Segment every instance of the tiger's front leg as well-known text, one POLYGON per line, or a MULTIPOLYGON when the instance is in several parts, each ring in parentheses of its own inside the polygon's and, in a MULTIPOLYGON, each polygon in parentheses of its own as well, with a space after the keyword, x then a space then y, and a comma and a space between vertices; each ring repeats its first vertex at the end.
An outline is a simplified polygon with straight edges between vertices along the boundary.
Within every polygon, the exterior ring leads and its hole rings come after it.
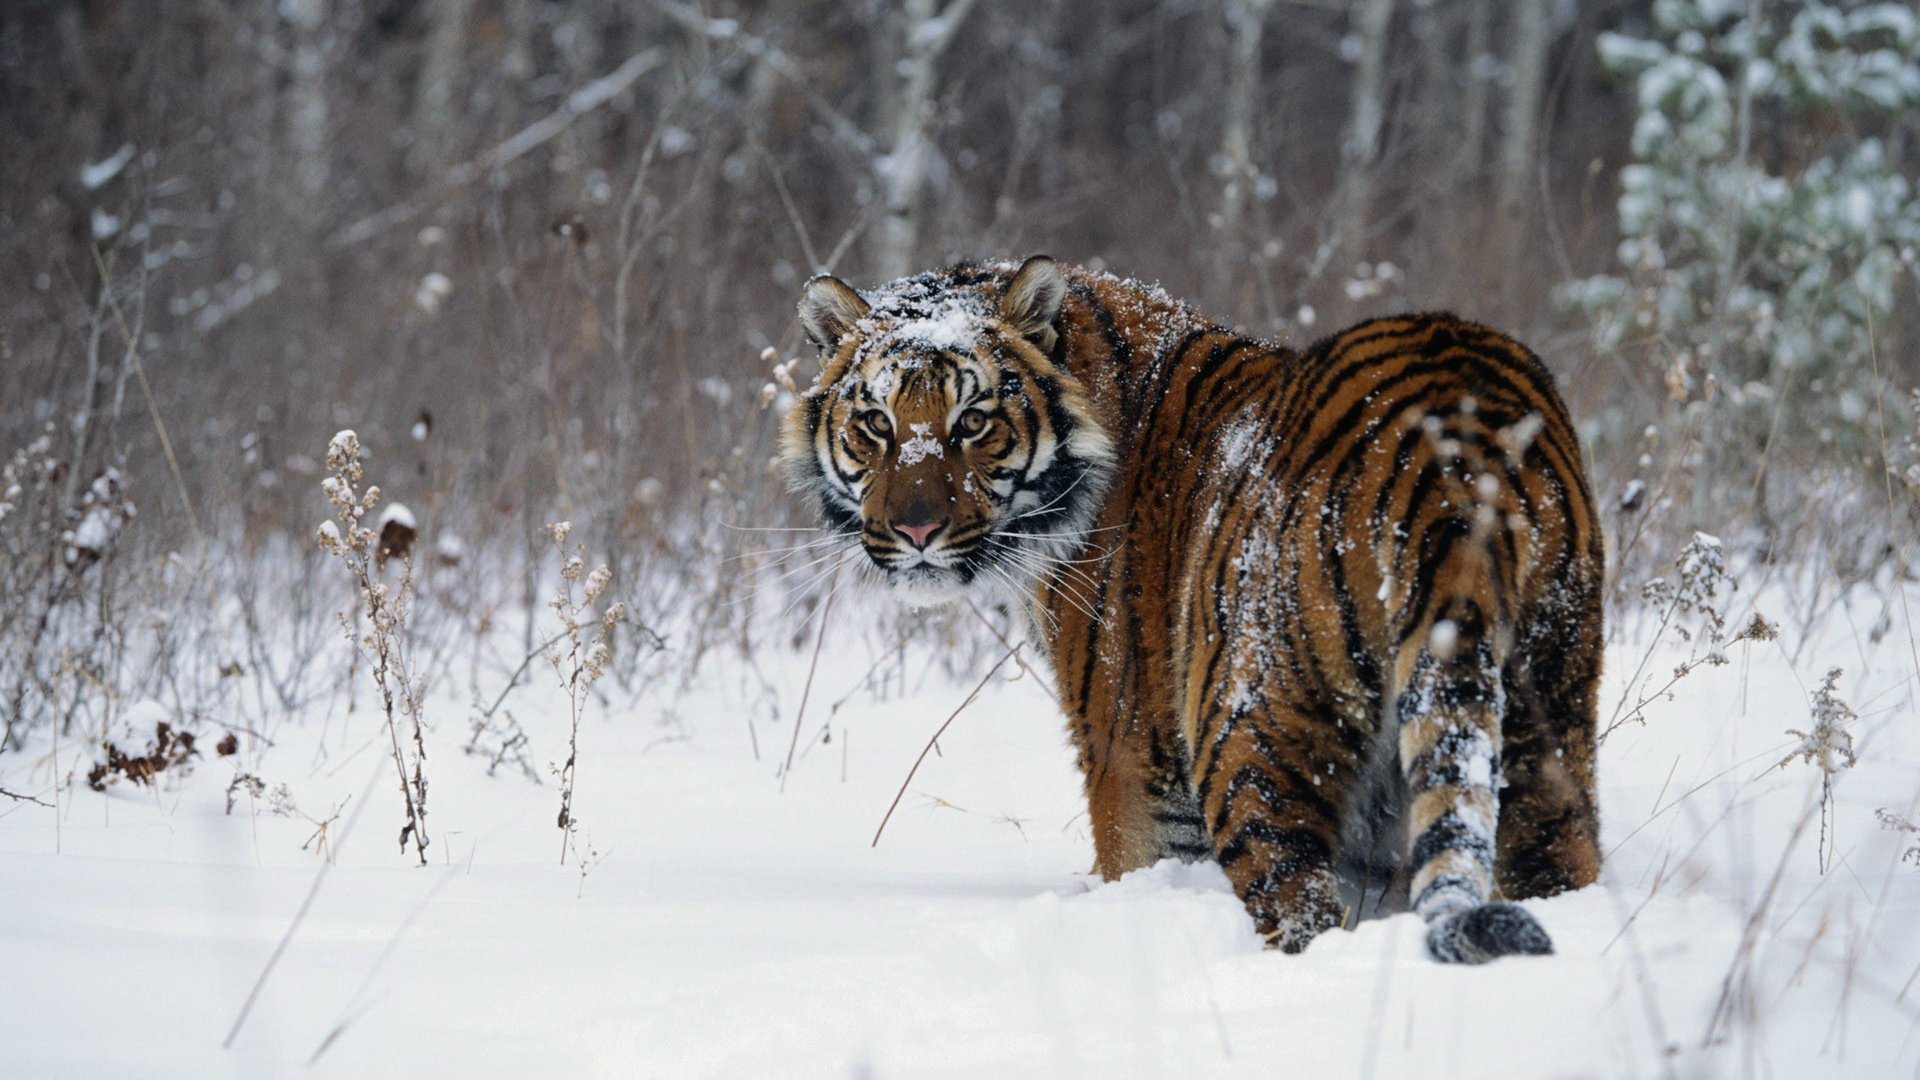
POLYGON ((1268 943, 1289 953, 1302 951, 1319 933, 1342 924, 1344 914, 1334 863, 1341 833, 1342 815, 1358 773, 1357 763, 1320 729, 1329 710, 1313 709, 1304 702, 1243 701, 1217 704, 1196 726, 1195 788, 1210 830, 1215 856, 1268 943))
POLYGON ((1106 881, 1170 857, 1191 862, 1212 854, 1200 812, 1188 783, 1186 754, 1171 725, 1122 716, 1110 732, 1090 723, 1076 726, 1096 855, 1096 869, 1106 881))

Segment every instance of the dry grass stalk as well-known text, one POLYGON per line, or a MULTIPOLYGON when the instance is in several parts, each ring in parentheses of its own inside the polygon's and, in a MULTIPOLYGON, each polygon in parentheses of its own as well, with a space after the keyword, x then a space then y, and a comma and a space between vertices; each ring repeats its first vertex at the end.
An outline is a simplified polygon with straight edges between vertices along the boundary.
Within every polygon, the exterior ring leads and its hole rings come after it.
POLYGON ((962 702, 936 730, 915 760, 878 827, 869 847, 876 847, 883 832, 893 813, 897 808, 917 770, 951 724, 977 697, 1001 668, 1019 653, 1024 642, 1012 647, 994 664, 962 702))
MULTIPOLYGON (((547 534, 562 557, 561 590, 548 605, 561 619, 562 629, 541 650, 558 674, 569 703, 569 737, 566 761, 555 769, 561 791, 561 803, 557 823, 563 835, 560 859, 563 866, 575 840, 577 823, 573 815, 580 721, 591 687, 605 672, 611 657, 611 646, 616 628, 627 620, 627 606, 622 602, 613 602, 596 616, 593 609, 611 582, 612 573, 604 563, 587 572, 583 544, 568 545, 572 523, 560 520, 547 526, 547 534)), ((584 872, 596 858, 591 852, 585 855, 575 852, 584 872)))
MULTIPOLYGON (((787 777, 792 768, 800 732, 816 674, 826 631, 837 589, 834 582, 830 582, 828 594, 823 604, 806 681, 797 711, 788 753, 780 773, 781 781, 780 787, 783 792, 787 777)), ((837 562, 834 576, 837 582, 837 562)))
POLYGON ((1784 767, 1796 759, 1816 765, 1822 773, 1819 856, 1820 868, 1823 873, 1830 869, 1831 857, 1830 839, 1833 815, 1833 782, 1838 774, 1857 763, 1852 737, 1845 725, 1858 718, 1853 709, 1838 696, 1836 684, 1843 672, 1838 666, 1829 669, 1813 696, 1811 714, 1814 721, 1808 732, 1790 728, 1787 733, 1801 740, 1778 765, 1784 767))
POLYGON ((404 637, 413 593, 413 562, 406 558, 397 584, 391 588, 381 577, 378 566, 377 534, 363 520, 381 502, 379 487, 358 488, 363 475, 362 449, 355 431, 343 429, 332 438, 326 453, 327 476, 321 486, 336 515, 317 530, 320 548, 339 559, 353 578, 369 629, 359 634, 345 612, 338 613, 339 623, 358 656, 367 658, 387 727, 406 814, 398 839, 402 852, 411 843, 421 866, 426 864, 427 781, 424 773, 425 749, 422 722, 423 687, 412 676, 404 637), (402 736, 402 716, 406 719, 407 735, 402 736))
POLYGON ((1912 840, 1909 846, 1902 851, 1899 861, 1905 863, 1909 862, 1920 868, 1920 825, 1886 808, 1879 808, 1875 810, 1876 818, 1884 829, 1897 832, 1912 840))

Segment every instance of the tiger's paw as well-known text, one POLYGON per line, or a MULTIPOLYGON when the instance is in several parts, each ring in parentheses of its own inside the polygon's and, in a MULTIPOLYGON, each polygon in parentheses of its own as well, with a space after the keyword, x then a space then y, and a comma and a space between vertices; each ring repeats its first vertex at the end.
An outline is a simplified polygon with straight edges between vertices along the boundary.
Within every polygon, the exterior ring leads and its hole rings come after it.
POLYGON ((1331 918, 1317 918, 1283 921, 1279 927, 1262 935, 1267 946, 1288 954, 1296 954, 1305 950, 1310 943, 1322 933, 1341 925, 1338 915, 1331 918))
POLYGON ((1264 919, 1256 908, 1256 918, 1267 946, 1289 954, 1300 953, 1323 932, 1344 925, 1344 913, 1331 872, 1305 875, 1295 883, 1286 902, 1275 905, 1275 914, 1264 919))
POLYGON ((1495 902, 1446 913, 1430 922, 1427 934, 1428 949, 1437 960, 1447 963, 1478 964, 1509 955, 1548 955, 1554 953, 1551 939, 1531 914, 1514 903, 1495 902))

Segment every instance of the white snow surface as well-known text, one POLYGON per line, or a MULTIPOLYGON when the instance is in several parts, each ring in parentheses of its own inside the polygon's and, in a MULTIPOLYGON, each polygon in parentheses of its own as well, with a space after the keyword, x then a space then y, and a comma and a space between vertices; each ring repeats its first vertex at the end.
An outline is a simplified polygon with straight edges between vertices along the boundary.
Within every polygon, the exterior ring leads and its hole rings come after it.
MULTIPOLYGON (((158 788, 52 789, 51 776, 83 775, 98 749, 75 732, 0 757, 0 788, 59 804, 0 801, 0 1076, 1203 1077, 1913 1076, 1920 1065, 1920 855, 1902 857, 1920 838, 1882 825, 1876 809, 1914 820, 1920 780, 1910 649, 1903 624, 1869 645, 1870 611, 1837 613, 1822 639, 1736 646, 1726 667, 1703 667, 1607 741, 1600 760, 1607 868, 1600 886, 1526 905, 1554 937, 1557 955, 1449 969, 1425 957, 1419 920, 1403 915, 1324 935, 1299 957, 1265 951, 1218 868, 1165 863, 1106 885, 1086 873, 1093 854, 1065 728, 1043 688, 1008 664, 928 755, 876 849, 869 841, 916 754, 991 662, 948 682, 915 644, 886 696, 855 688, 892 642, 862 637, 863 616, 848 604, 834 617, 786 790, 777 777, 808 668, 805 651, 761 656, 757 672, 714 665, 691 684, 590 706, 581 732, 575 816, 600 861, 587 876, 556 863, 558 791, 461 753, 470 713, 464 688, 436 691, 429 704, 429 867, 397 851, 399 794, 364 687, 357 713, 336 702, 299 717, 255 718, 273 747, 243 734, 238 758, 214 757, 218 721, 202 721, 197 767, 158 788), (1820 772, 1785 757, 1822 671, 1843 663, 1860 763, 1835 777, 1831 872, 1818 865, 1820 772), (349 799, 332 833, 336 866, 300 849, 315 827, 245 798, 225 815, 226 785, 240 768, 287 788, 307 816, 349 799), (310 890, 313 899, 229 1050, 221 1044, 310 890), (829 704, 852 692, 819 742, 829 704)), ((567 704, 543 676, 510 698, 542 772, 564 752, 567 704)), ((1646 652, 1627 627, 1609 655, 1603 723, 1646 652)), ((1662 643, 1647 670, 1666 672, 1679 656, 1662 643)))

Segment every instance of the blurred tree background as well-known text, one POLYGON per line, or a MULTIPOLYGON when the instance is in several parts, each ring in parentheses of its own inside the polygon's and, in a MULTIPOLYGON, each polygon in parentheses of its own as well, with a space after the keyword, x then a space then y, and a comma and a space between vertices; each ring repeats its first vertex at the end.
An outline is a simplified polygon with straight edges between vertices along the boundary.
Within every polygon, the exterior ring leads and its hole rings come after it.
POLYGON ((1020 0, 710 2, 583 0, 13 0, 0 20, 0 448, 48 435, 66 473, 47 512, 76 523, 89 479, 116 467, 137 510, 142 550, 244 553, 308 536, 320 516, 317 458, 335 428, 356 427, 387 494, 406 500, 444 547, 538 550, 543 521, 573 517, 595 547, 704 575, 738 544, 719 523, 780 524, 791 508, 769 466, 777 417, 761 406, 771 367, 800 353, 792 302, 807 276, 827 269, 861 285, 962 257, 1048 254, 1155 281, 1229 323, 1300 344, 1363 315, 1441 306, 1515 331, 1547 358, 1581 419, 1624 560, 1706 527, 1760 560, 1820 552, 1830 521, 1848 522, 1835 564, 1858 577, 1897 562, 1890 471, 1904 468, 1915 368, 1914 191, 1920 143, 1920 41, 1909 5, 1720 0, 1020 0))

